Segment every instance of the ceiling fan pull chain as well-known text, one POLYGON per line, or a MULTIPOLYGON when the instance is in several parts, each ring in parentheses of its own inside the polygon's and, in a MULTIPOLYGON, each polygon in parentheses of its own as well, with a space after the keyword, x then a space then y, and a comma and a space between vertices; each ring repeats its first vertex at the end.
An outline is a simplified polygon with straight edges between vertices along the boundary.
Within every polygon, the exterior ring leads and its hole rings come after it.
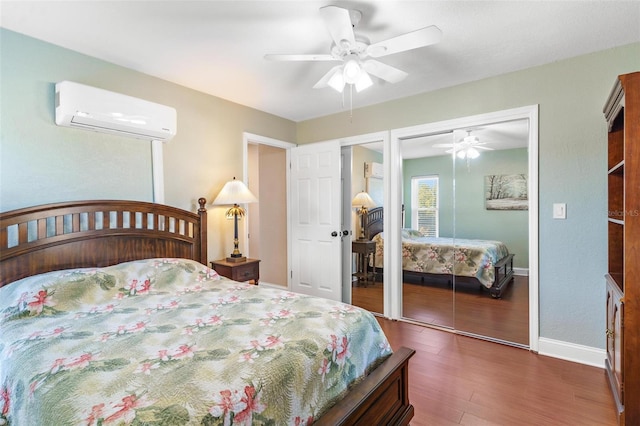
POLYGON ((350 123, 352 123, 353 113, 353 85, 351 84, 349 84, 350 102, 350 123))

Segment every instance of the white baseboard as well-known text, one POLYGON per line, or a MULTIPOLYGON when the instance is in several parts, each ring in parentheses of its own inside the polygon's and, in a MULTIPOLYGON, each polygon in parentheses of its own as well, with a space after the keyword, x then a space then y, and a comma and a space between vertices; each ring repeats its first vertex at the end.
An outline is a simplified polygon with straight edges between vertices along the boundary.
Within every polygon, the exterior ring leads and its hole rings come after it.
POLYGON ((287 290, 289 289, 285 286, 270 283, 262 281, 259 281, 259 287, 272 288, 272 289, 283 290, 287 290))
POLYGON ((545 338, 539 338, 538 345, 538 354, 543 355, 601 368, 605 368, 606 351, 602 349, 551 339, 545 338))
POLYGON ((528 276, 529 274, 529 269, 527 268, 519 268, 513 267, 514 275, 519 276, 528 276))

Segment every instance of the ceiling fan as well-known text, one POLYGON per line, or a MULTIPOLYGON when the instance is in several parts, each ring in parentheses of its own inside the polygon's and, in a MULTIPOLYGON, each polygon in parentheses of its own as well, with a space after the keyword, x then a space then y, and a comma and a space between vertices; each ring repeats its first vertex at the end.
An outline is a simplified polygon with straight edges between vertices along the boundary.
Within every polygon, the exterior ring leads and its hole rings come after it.
POLYGON ((445 153, 453 153, 462 159, 469 158, 473 159, 478 157, 479 153, 478 149, 487 150, 495 150, 492 148, 484 146, 488 142, 481 142, 479 138, 471 135, 472 130, 467 130, 467 135, 456 143, 448 144, 434 144, 433 147, 438 148, 451 148, 445 153))
POLYGON ((343 63, 330 69, 313 87, 318 88, 331 87, 338 91, 342 92, 346 84, 354 85, 357 92, 365 89, 373 84, 370 74, 390 83, 397 83, 408 76, 406 72, 373 59, 434 44, 441 40, 442 32, 437 26, 430 26, 400 35, 386 40, 371 44, 367 38, 354 33, 354 29, 362 17, 362 13, 357 10, 350 10, 334 6, 327 6, 320 8, 321 16, 333 40, 329 54, 266 54, 264 59, 276 61, 338 61, 343 63))

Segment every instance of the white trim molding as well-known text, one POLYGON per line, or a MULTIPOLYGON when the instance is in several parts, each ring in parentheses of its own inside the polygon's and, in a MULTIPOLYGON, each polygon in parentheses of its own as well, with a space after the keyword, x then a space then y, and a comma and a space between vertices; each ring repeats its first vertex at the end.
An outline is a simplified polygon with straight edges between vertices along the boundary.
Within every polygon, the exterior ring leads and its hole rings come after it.
POLYGON ((152 167, 153 198, 154 203, 165 204, 164 182, 163 159, 163 142, 158 140, 153 140, 151 143, 152 167))
POLYGON ((513 269, 514 275, 519 276, 525 276, 525 277, 529 276, 529 269, 527 268, 520 268, 514 267, 513 269))
POLYGON ((271 283, 260 281, 259 282, 259 287, 261 287, 279 290, 289 290, 289 287, 271 283))
POLYGON ((538 343, 538 354, 596 367, 605 368, 606 351, 602 349, 541 337, 538 343))
MULTIPOLYGON (((293 143, 259 135, 247 132, 243 132, 243 182, 248 183, 248 144, 266 145, 279 148, 286 150, 286 164, 290 164, 290 149, 298 145, 293 143)), ((287 288, 291 289, 291 255, 290 251, 291 243, 291 225, 287 219, 287 288)), ((290 186, 289 177, 290 167, 286 168, 286 193, 287 205, 286 210, 287 218, 290 218, 290 186)), ((248 238, 248 223, 249 217, 245 223, 245 231, 242 236, 242 245, 247 248, 247 254, 249 254, 248 247, 249 247, 248 238)), ((283 286, 277 286, 273 288, 283 289, 283 286)))

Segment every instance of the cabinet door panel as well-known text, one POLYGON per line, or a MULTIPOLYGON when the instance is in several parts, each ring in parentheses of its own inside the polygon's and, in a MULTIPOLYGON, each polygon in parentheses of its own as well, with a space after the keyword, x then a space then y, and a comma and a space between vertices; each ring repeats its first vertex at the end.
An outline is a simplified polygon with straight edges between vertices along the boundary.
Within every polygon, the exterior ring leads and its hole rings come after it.
POLYGON ((621 400, 623 400, 623 393, 624 387, 622 386, 623 380, 623 343, 624 337, 622 332, 623 316, 623 305, 622 301, 618 299, 619 300, 614 300, 614 310, 613 314, 614 332, 613 346, 614 354, 614 362, 613 366, 614 370, 614 376, 616 380, 617 390, 621 400))
POLYGON ((606 324, 607 346, 607 368, 611 386, 615 393, 616 401, 622 404, 624 387, 623 362, 623 324, 624 306, 621 291, 611 282, 607 281, 607 285, 606 289, 607 293, 606 324))

